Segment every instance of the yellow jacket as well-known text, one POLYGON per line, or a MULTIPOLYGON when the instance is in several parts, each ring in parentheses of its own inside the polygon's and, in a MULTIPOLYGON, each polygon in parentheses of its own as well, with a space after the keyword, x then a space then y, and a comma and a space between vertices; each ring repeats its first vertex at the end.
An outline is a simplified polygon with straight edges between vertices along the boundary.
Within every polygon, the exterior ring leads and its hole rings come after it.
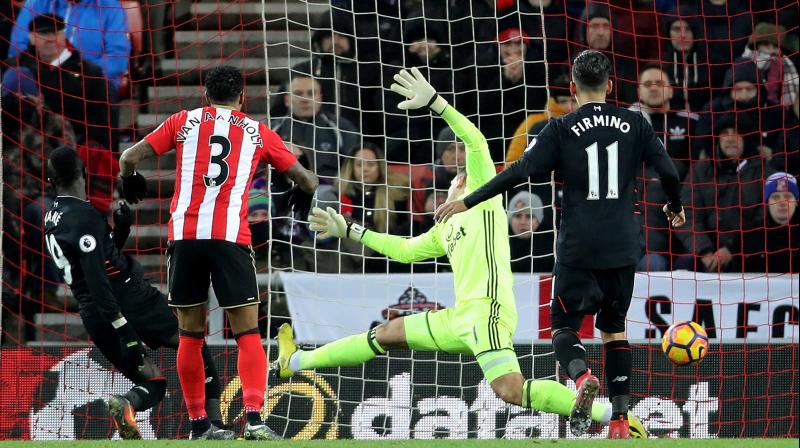
POLYGON ((559 105, 553 97, 548 97, 547 110, 543 112, 528 115, 524 121, 518 127, 515 131, 512 141, 509 145, 505 159, 506 166, 519 159, 527 147, 528 141, 528 132, 535 124, 553 117, 562 115, 568 112, 559 105))

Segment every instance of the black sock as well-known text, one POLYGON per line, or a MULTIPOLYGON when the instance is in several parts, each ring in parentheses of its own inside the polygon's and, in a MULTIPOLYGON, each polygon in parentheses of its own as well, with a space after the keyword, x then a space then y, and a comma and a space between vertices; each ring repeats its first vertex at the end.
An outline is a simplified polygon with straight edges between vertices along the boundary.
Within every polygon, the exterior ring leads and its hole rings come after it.
POLYGON ((256 411, 246 412, 246 422, 252 425, 261 425, 262 423, 260 412, 256 411))
POLYGON ((158 378, 136 384, 133 388, 126 393, 124 397, 128 400, 136 411, 144 411, 154 406, 160 402, 164 396, 166 391, 166 380, 163 378, 158 378))
POLYGON ((630 380, 632 369, 632 360, 629 342, 626 340, 615 340, 604 344, 605 372, 609 395, 612 406, 612 418, 617 418, 620 416, 627 418, 630 398, 630 380))
POLYGON ((205 387, 205 391, 206 399, 219 399, 221 394, 221 385, 219 379, 219 377, 214 360, 207 345, 204 344, 202 348, 202 354, 204 365, 204 371, 206 380, 205 387))
POLYGON ((207 431, 210 427, 211 423, 207 417, 202 418, 190 420, 191 427, 191 431, 194 435, 198 435, 202 434, 207 431))
POLYGON ((574 382, 584 373, 588 370, 585 359, 586 355, 586 351, 581 342, 576 332, 571 329, 557 329, 552 339, 556 358, 563 369, 566 369, 567 373, 574 382))

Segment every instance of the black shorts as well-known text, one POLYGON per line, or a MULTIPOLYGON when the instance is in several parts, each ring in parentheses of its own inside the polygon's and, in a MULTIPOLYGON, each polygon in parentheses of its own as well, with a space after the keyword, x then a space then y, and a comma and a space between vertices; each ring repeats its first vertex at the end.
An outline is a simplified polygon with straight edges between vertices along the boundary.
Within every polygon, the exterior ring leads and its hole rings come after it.
POLYGON ((625 331, 626 316, 629 308, 633 291, 635 272, 635 265, 618 268, 596 270, 575 268, 556 263, 554 270, 554 288, 551 306, 551 320, 553 329, 570 328, 579 331, 584 315, 597 315, 595 327, 604 332, 611 333, 620 333, 625 331))
POLYGON ((251 247, 220 240, 180 240, 170 242, 167 250, 168 258, 168 280, 169 288, 168 305, 174 307, 190 307, 207 303, 209 286, 212 285, 218 302, 221 308, 235 308, 259 303, 259 297, 253 252, 251 247))
MULTIPOLYGON (((163 347, 177 348, 177 335, 178 329, 177 320, 173 312, 166 304, 166 298, 159 290, 140 278, 132 277, 128 281, 112 282, 113 289, 123 315, 142 341, 153 350, 163 347)), ((87 305, 80 310, 81 318, 91 340, 104 356, 124 375, 135 383, 150 379, 133 366, 128 366, 123 362, 121 343, 116 331, 108 321, 102 317, 93 305, 87 305)))

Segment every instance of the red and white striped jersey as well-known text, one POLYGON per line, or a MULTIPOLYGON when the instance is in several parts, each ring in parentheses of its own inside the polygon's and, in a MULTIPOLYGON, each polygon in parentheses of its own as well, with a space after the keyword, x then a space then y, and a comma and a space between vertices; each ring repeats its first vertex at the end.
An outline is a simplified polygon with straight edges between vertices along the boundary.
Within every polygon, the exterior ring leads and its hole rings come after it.
POLYGON ((251 244, 251 234, 246 220, 248 191, 255 171, 259 162, 269 163, 279 172, 285 172, 296 162, 296 158, 286 147, 279 136, 265 125, 250 118, 244 113, 224 108, 205 107, 187 111, 181 111, 171 116, 156 129, 144 138, 159 155, 174 148, 176 152, 176 174, 175 187, 170 209, 171 215, 168 226, 168 237, 170 241, 211 239, 228 241, 245 245, 251 244))

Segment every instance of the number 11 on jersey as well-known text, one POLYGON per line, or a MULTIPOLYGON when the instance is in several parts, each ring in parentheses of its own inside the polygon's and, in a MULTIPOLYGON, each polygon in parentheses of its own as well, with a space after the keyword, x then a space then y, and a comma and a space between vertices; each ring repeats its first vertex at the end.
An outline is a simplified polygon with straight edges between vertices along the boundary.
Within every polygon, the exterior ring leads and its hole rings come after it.
MULTIPOLYGON (((587 200, 599 200, 599 174, 598 145, 596 141, 585 149, 588 157, 588 174, 589 184, 587 200)), ((619 199, 618 182, 618 141, 615 141, 605 148, 607 152, 608 187, 606 199, 619 199)))

